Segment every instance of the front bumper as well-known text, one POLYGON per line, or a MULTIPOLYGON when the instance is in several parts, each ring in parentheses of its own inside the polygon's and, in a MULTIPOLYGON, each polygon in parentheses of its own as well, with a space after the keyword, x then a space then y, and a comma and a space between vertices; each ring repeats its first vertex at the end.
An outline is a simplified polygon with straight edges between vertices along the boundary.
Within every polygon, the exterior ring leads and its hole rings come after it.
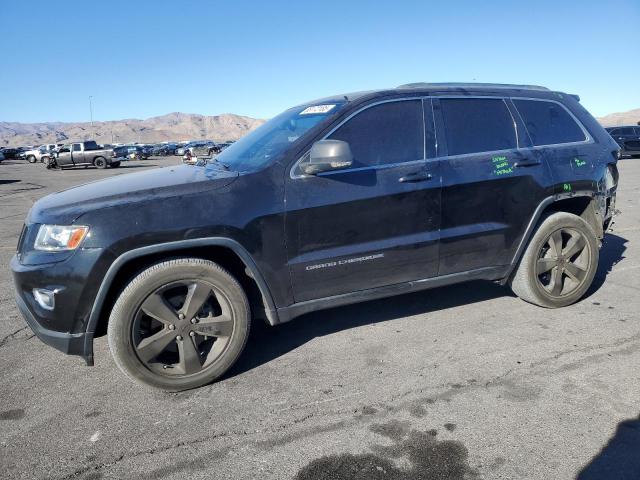
POLYGON ((93 328, 88 324, 98 290, 110 262, 101 248, 80 249, 60 262, 41 264, 23 264, 16 255, 10 260, 14 281, 16 303, 26 322, 41 341, 67 354, 82 356, 90 365, 93 360, 93 328), (46 310, 39 305, 33 295, 33 288, 42 288, 56 292, 54 310, 46 310))
POLYGON ((26 322, 38 338, 44 343, 66 354, 74 355, 78 355, 84 358, 88 365, 93 365, 93 350, 92 346, 93 340, 93 333, 89 332, 75 333, 65 333, 47 329, 40 325, 33 314, 29 309, 24 300, 18 295, 16 295, 16 302, 18 307, 26 322))

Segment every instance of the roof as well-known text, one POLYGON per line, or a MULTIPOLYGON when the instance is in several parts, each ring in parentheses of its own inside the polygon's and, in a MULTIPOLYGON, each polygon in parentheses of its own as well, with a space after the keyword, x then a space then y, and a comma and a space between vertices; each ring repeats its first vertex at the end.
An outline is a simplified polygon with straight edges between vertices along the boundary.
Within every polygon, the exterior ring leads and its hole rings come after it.
POLYGON ((397 89, 440 89, 455 88, 480 89, 484 88, 493 90, 496 89, 525 90, 550 91, 546 87, 534 85, 507 84, 489 83, 473 83, 453 82, 437 83, 417 82, 398 86, 397 89))
MULTIPOLYGON (((439 83, 418 82, 400 85, 399 87, 348 93, 326 97, 307 102, 298 106, 306 106, 322 104, 352 102, 367 97, 371 98, 380 96, 391 95, 406 91, 421 92, 427 94, 446 91, 459 92, 463 93, 467 90, 479 92, 494 92, 499 91, 502 93, 507 90, 514 92, 526 91, 539 94, 535 96, 547 97, 544 94, 557 93, 543 86, 531 85, 488 83, 473 83, 455 82, 439 83)), ((577 95, 571 95, 578 100, 580 99, 577 95)))

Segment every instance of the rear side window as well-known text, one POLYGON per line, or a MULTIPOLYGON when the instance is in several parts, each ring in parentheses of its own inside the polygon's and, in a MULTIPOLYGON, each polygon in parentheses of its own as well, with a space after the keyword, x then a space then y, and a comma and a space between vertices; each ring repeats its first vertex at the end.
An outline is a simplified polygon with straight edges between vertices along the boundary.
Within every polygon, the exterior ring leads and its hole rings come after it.
POLYGON ((522 100, 514 99, 513 101, 517 108, 525 124, 534 146, 539 146, 560 144, 584 141, 586 138, 583 131, 566 109, 559 104, 553 102, 533 100, 522 100))
POLYGON ((424 137, 422 105, 422 100, 408 100, 380 104, 369 108, 357 114, 334 132, 327 138, 349 142, 354 158, 354 166, 370 166, 419 160, 424 158, 424 137))
POLYGON ((517 148, 517 141, 514 121, 504 101, 500 99, 461 98, 459 99, 441 99, 440 103, 444 124, 448 151, 448 155, 457 155, 493 151, 517 148))

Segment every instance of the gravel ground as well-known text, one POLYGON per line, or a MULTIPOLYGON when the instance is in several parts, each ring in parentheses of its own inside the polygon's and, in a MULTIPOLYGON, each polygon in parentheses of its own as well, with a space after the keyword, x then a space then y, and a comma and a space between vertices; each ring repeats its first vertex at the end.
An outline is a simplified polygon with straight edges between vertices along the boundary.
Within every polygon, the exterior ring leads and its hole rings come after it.
POLYGON ((561 310, 544 310, 518 300, 508 290, 489 283, 472 283, 314 313, 274 328, 257 324, 241 361, 223 381, 194 391, 172 394, 150 391, 128 381, 116 368, 104 337, 96 340, 96 366, 88 369, 79 358, 64 356, 35 339, 15 308, 9 265, 25 215, 34 201, 47 193, 99 178, 180 162, 177 157, 130 163, 117 170, 46 171, 42 165, 7 160, 0 165, 0 478, 24 478, 303 479, 568 479, 582 473, 582 479, 640 478, 640 404, 640 213, 639 206, 640 160, 622 160, 618 206, 622 213, 602 247, 599 273, 589 295, 576 305, 561 310))

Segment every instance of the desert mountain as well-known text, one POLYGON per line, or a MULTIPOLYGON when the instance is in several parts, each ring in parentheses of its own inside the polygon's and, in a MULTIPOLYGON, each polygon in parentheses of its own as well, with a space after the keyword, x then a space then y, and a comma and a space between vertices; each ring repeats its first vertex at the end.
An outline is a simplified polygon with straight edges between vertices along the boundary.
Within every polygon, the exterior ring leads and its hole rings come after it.
MULTIPOLYGON (((68 123, 58 122, 34 123, 0 122, 0 147, 32 145, 79 141, 93 138, 99 143, 124 143, 133 142, 148 143, 166 141, 177 141, 197 139, 210 139, 219 141, 234 140, 264 123, 264 120, 232 114, 224 114, 213 116, 175 112, 163 116, 153 117, 144 120, 132 119, 99 122, 95 121, 92 126, 89 122, 68 123)), ((603 126, 634 125, 640 122, 640 108, 624 112, 612 113, 597 119, 603 126)))
POLYGON ((596 119, 604 126, 632 125, 637 125, 640 121, 640 107, 639 109, 635 109, 624 112, 612 113, 602 117, 596 119))
POLYGON ((212 116, 174 112, 169 114, 143 120, 133 119, 100 122, 94 121, 92 126, 90 122, 74 123, 51 122, 39 123, 0 122, 0 147, 32 145, 79 141, 92 139, 100 143, 124 143, 133 142, 148 143, 166 141, 177 141, 197 139, 210 139, 218 141, 235 140, 263 123, 263 120, 232 114, 224 114, 212 116))

